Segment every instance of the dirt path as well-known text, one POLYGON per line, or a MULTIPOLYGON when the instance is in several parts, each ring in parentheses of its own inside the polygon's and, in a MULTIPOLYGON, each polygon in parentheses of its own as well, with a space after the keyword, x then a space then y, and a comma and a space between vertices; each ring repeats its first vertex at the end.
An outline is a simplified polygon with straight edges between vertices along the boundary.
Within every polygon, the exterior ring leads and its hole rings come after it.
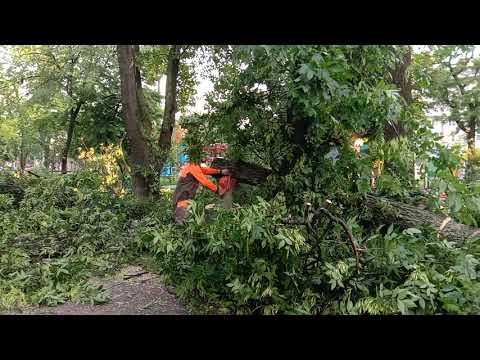
POLYGON ((148 272, 138 266, 127 266, 114 276, 110 278, 91 279, 93 283, 101 285, 109 294, 110 299, 107 303, 99 305, 91 305, 77 304, 68 302, 64 304, 54 307, 41 307, 27 310, 22 312, 22 314, 29 315, 176 315, 189 314, 184 306, 167 289, 161 282, 157 275, 148 272))

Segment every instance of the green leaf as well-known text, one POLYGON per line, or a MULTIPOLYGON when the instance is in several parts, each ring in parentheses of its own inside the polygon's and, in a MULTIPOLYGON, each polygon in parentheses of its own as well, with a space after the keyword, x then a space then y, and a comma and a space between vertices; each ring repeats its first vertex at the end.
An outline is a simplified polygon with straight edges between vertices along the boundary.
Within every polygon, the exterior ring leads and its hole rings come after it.
POLYGON ((404 233, 409 235, 420 234, 422 233, 422 231, 416 228, 409 228, 403 231, 404 233))
POLYGON ((425 302, 423 298, 420 298, 419 300, 419 304, 422 309, 425 309, 425 302))
POLYGON ((438 190, 440 194, 444 193, 446 191, 447 187, 447 183, 445 181, 441 180, 439 182, 439 190, 438 190))

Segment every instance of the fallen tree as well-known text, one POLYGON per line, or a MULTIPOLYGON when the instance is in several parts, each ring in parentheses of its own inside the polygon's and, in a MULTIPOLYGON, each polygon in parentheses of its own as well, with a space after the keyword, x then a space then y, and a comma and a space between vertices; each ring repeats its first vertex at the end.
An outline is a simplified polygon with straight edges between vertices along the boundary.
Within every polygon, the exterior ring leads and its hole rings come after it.
MULTIPOLYGON (((451 241, 462 242, 466 240, 480 235, 480 229, 455 222, 452 218, 435 214, 427 210, 421 209, 415 206, 407 204, 387 198, 380 197, 372 194, 367 194, 365 202, 365 206, 374 212, 375 218, 383 223, 393 223, 403 228, 419 227, 423 225, 430 225, 438 232, 439 236, 446 238, 451 241)), ((264 183, 272 172, 270 170, 259 166, 241 161, 231 161, 224 159, 215 159, 212 163, 213 167, 221 169, 229 169, 238 182, 253 185, 258 185, 264 183)))
POLYGON ((215 168, 222 169, 228 169, 232 175, 239 183, 243 183, 251 185, 259 185, 265 182, 267 178, 272 172, 271 170, 262 167, 254 164, 247 163, 243 161, 239 160, 228 160, 220 158, 215 158, 212 162, 211 166, 215 168))
POLYGON ((371 194, 367 194, 366 199, 366 206, 375 213, 377 219, 385 223, 394 223, 404 228, 414 227, 418 227, 426 224, 432 226, 440 236, 446 238, 451 241, 462 242, 468 239, 476 236, 480 236, 480 229, 455 222, 452 218, 438 215, 426 210, 421 209, 417 207, 387 198, 382 198, 371 194))
POLYGON ((13 197, 15 206, 17 204, 23 199, 25 191, 24 190, 20 185, 16 183, 14 178, 12 177, 8 177, 0 179, 0 194, 9 195, 13 197))

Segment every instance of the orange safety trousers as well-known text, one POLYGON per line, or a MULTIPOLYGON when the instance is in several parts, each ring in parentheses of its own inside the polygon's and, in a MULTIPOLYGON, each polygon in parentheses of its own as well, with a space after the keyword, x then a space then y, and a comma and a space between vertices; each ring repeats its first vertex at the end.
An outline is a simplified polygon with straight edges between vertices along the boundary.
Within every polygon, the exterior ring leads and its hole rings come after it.
POLYGON ((178 207, 183 208, 187 208, 189 204, 189 200, 181 200, 176 204, 177 206, 178 207))

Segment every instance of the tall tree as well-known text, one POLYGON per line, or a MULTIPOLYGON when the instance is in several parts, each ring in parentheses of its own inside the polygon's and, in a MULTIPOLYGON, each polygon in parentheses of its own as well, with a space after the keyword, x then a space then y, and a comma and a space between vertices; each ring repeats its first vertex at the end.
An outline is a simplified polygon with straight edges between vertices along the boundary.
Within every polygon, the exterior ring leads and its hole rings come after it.
MULTIPOLYGON (((433 105, 445 111, 444 121, 455 122, 458 126, 466 135, 468 152, 471 154, 475 149, 475 139, 478 125, 480 121, 480 55, 476 46, 464 46, 451 45, 447 46, 431 46, 429 55, 430 60, 428 64, 431 74, 432 81, 427 93, 433 101, 433 105)), ((472 169, 468 161, 467 166, 466 176, 469 177, 472 169)))
POLYGON ((369 185, 371 163, 356 160, 354 152, 348 145, 353 134, 371 134, 372 140, 383 136, 385 125, 397 119, 401 108, 395 87, 388 84, 388 71, 398 58, 394 47, 386 46, 249 46, 234 49, 233 61, 225 66, 225 70, 219 78, 209 99, 210 110, 207 115, 192 119, 189 139, 197 142, 206 138, 208 142, 214 142, 221 138, 230 144, 230 150, 233 156, 245 159, 252 154, 273 171, 268 190, 273 193, 281 191, 288 197, 289 205, 303 207, 306 197, 318 201, 321 197, 352 193, 357 185, 363 192, 369 185), (343 169, 345 177, 338 176, 343 169))
MULTIPOLYGON (((181 46, 177 45, 171 45, 169 52, 168 57, 165 99, 165 106, 163 120, 159 140, 159 144, 163 159, 165 159, 171 148, 171 144, 173 132, 175 125, 175 116, 177 109, 177 86, 179 69, 181 46)), ((164 161, 162 161, 162 167, 164 161)))
POLYGON ((3 130, 0 135, 3 139, 5 156, 5 159, 12 160, 18 160, 21 172, 25 169, 28 157, 31 153, 35 130, 35 125, 30 119, 32 112, 21 95, 19 86, 7 77, 3 70, 1 74, 2 80, 2 84, 0 92, 0 98, 2 101, 0 108, 0 117, 3 130))
POLYGON ((124 118, 129 146, 129 158, 132 168, 133 189, 136 196, 140 198, 145 198, 150 194, 151 176, 146 175, 145 168, 151 164, 152 159, 151 150, 145 137, 142 130, 142 126, 141 115, 144 110, 142 107, 142 100, 138 100, 142 88, 137 69, 135 59, 135 50, 133 46, 129 45, 117 45, 117 52, 120 73, 122 102, 124 118))
POLYGON ((176 121, 176 114, 181 106, 185 106, 193 93, 192 74, 186 60, 191 57, 195 49, 188 46, 176 45, 152 47, 141 50, 140 46, 118 45, 117 50, 121 81, 123 112, 130 149, 129 157, 134 169, 134 193, 142 199, 150 194, 155 175, 162 169, 170 154, 173 132, 176 121), (166 75, 165 104, 162 121, 155 119, 148 103, 144 89, 144 84, 150 84, 154 81, 158 81, 162 75, 166 75))
POLYGON ((71 154, 72 145, 75 140, 75 131, 79 123, 82 111, 86 106, 96 103, 99 99, 99 95, 108 96, 116 92, 115 83, 115 72, 117 68, 112 66, 113 48, 108 46, 56 45, 44 45, 40 46, 14 46, 11 52, 12 64, 12 80, 17 79, 19 87, 22 83, 29 92, 26 96, 32 104, 36 103, 48 107, 54 107, 64 114, 63 120, 65 132, 65 138, 61 158, 61 172, 66 173, 68 158, 71 154))

